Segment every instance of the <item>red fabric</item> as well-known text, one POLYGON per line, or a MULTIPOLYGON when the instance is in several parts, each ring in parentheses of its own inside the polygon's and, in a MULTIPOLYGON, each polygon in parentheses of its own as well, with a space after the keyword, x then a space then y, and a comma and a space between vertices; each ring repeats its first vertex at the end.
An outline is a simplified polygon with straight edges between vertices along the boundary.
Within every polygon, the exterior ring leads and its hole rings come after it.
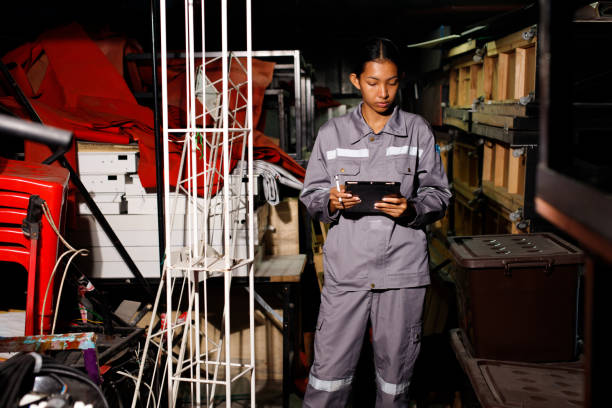
POLYGON ((338 101, 334 100, 332 95, 330 89, 325 87, 314 86, 314 94, 316 106, 317 109, 325 109, 331 107, 339 106, 340 104, 338 101))
MULTIPOLYGON (((144 188, 155 187, 155 164, 153 118, 151 110, 138 104, 119 71, 123 67, 117 57, 126 51, 115 49, 131 43, 115 38, 107 40, 97 39, 97 43, 91 40, 78 24, 71 25, 45 32, 36 42, 25 44, 3 56, 3 62, 10 65, 12 74, 45 124, 73 131, 77 139, 122 144, 138 141, 140 152, 139 176, 144 188)), ((186 122, 184 61, 172 61, 169 70, 169 97, 170 127, 184 127, 186 122)), ((279 164, 303 178, 305 171, 292 158, 282 151, 264 135, 256 132, 254 136, 254 156, 279 164)), ((254 124, 260 116, 264 92, 272 78, 273 64, 253 59, 253 82, 254 124)), ((25 150, 26 160, 40 162, 51 154, 46 146, 26 141, 25 150)), ((170 173, 171 185, 175 184, 180 156, 180 145, 171 146, 170 173)), ((12 97, 0 97, 0 105, 22 117, 27 118, 27 114, 12 97)), ((213 82, 221 76, 220 62, 206 65, 206 74, 213 82)), ((231 80, 238 84, 246 80, 242 72, 233 62, 230 74, 231 80)), ((239 159, 242 146, 235 142, 231 154, 231 167, 239 159)), ((230 97, 231 106, 240 107, 245 102, 233 93, 230 97)), ((139 90, 143 88, 141 83, 134 80, 134 66, 128 66, 130 77, 139 90)), ((65 156, 76 168, 74 148, 65 156)), ((245 110, 241 110, 235 119, 244 124, 245 110)), ((196 113, 202 113, 202 104, 196 103, 196 113)))

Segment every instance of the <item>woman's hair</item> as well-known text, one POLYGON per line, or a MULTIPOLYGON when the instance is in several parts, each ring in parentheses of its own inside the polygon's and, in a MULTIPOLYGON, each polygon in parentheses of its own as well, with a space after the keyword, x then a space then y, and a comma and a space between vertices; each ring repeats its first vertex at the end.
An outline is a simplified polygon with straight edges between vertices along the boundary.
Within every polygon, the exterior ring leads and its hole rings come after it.
POLYGON ((398 48, 396 46, 391 40, 380 37, 374 37, 363 42, 357 50, 353 53, 351 66, 352 72, 359 76, 363 71, 366 63, 372 61, 388 60, 394 63, 397 67, 399 73, 403 72, 402 58, 398 48))

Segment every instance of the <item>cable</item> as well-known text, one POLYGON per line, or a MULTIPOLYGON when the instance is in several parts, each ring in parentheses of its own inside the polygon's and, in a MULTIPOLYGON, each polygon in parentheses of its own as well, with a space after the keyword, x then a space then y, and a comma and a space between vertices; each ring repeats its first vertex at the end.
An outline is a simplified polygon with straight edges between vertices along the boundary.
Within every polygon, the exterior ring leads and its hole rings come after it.
POLYGON ((56 374, 50 374, 49 376, 58 382, 62 388, 60 393, 62 394, 62 395, 66 393, 67 389, 67 384, 62 381, 60 377, 56 374))
POLYGON ((106 399, 100 388, 90 379, 83 374, 75 370, 73 371, 67 367, 63 366, 58 367, 57 365, 52 364, 48 364, 42 368, 40 372, 42 374, 57 374, 62 375, 76 379, 81 381, 89 385, 96 390, 99 395, 101 400, 106 408, 110 408, 106 399))
MULTIPOLYGON (((64 257, 69 254, 73 254, 72 255, 66 264, 62 277, 55 309, 51 334, 54 334, 55 328, 63 286, 68 269, 73 259, 80 254, 86 257, 89 253, 89 249, 80 249, 78 250, 71 246, 61 234, 54 221, 46 201, 43 201, 41 206, 44 214, 51 227, 61 241, 68 250, 63 253, 58 259, 48 281, 44 296, 42 309, 44 313, 50 287, 58 267, 64 257)), ((44 317, 41 316, 40 323, 40 334, 43 334, 44 326, 44 317)))
MULTIPOLYGON (((116 373, 124 376, 129 378, 133 380, 136 385, 138 378, 126 372, 122 371, 116 371, 116 373)), ((149 390, 150 394, 153 394, 153 390, 152 390, 151 386, 144 381, 140 382, 145 385, 149 390)), ((155 399, 152 400, 153 404, 153 408, 157 407, 155 400, 155 399)))
POLYGON ((69 259, 64 270, 59 289, 58 294, 55 310, 52 327, 51 334, 54 334, 59 308, 63 287, 66 275, 69 267, 73 259, 78 255, 83 252, 89 253, 87 249, 81 249, 73 253, 73 254, 69 259))

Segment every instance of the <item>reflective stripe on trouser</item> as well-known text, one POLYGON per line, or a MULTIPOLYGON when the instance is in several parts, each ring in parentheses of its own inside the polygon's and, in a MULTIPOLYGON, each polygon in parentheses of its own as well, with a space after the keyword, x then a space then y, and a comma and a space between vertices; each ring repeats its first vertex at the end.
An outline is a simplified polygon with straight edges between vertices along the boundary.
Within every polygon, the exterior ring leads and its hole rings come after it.
POLYGON ((420 348, 421 322, 425 288, 409 288, 369 291, 341 292, 325 286, 321 296, 321 305, 315 337, 315 358, 310 375, 303 406, 315 408, 330 407, 346 407, 350 393, 350 386, 359 357, 368 319, 372 325, 372 337, 377 383, 377 398, 376 407, 407 407, 408 401, 407 392, 416 358, 420 348))

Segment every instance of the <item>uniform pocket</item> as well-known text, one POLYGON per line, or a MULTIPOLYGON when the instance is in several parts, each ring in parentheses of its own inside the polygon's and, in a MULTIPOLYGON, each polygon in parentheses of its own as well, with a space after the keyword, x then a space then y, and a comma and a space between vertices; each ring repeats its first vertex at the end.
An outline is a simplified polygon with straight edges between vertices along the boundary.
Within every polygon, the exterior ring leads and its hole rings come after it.
POLYGON ((394 159, 395 164, 395 168, 398 173, 405 175, 414 175, 415 173, 416 162, 416 158, 412 157, 403 157, 394 159))
POLYGON ((336 174, 339 176, 343 175, 346 176, 353 176, 359 174, 360 170, 360 164, 359 162, 344 160, 337 160, 336 167, 336 174))
POLYGON ((338 178, 341 184, 344 184, 345 181, 351 181, 356 180, 358 175, 360 172, 360 163, 352 160, 337 160, 335 169, 334 173, 338 178))
POLYGON ((422 327, 421 323, 409 327, 409 329, 407 341, 405 343, 405 357, 406 361, 414 361, 417 357, 420 350, 421 337, 422 333, 422 327))

